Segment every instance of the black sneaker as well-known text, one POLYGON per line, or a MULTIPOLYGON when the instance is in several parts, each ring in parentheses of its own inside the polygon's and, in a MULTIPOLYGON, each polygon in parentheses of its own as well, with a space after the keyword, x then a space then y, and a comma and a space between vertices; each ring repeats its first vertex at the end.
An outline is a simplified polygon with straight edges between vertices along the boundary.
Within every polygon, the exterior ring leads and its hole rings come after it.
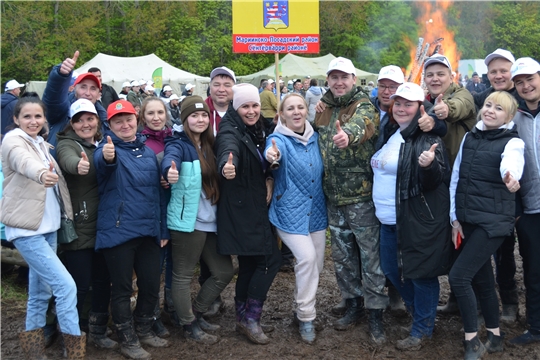
POLYGON ((525 345, 533 343, 540 342, 540 331, 531 330, 527 330, 521 335, 511 340, 510 341, 511 344, 518 345, 525 345))

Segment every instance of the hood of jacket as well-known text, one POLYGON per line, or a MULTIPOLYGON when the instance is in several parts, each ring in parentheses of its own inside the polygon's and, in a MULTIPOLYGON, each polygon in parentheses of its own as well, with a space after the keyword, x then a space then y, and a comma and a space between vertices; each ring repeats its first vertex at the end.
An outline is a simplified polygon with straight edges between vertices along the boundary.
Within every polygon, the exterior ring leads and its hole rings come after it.
POLYGON ((292 138, 296 139, 304 145, 308 145, 307 144, 314 133, 314 129, 307 119, 305 121, 305 129, 303 134, 301 135, 295 132, 283 125, 280 118, 274 130, 274 133, 278 133, 292 138))
POLYGON ((313 86, 311 87, 307 90, 317 96, 322 94, 322 88, 318 86, 313 86))
POLYGON ((354 87, 351 91, 339 97, 334 97, 332 91, 330 90, 325 93, 321 99, 322 102, 331 107, 344 107, 349 104, 361 98, 368 98, 369 100, 369 95, 364 92, 360 87, 354 87))
POLYGON ((1 103, 1 107, 2 109, 6 107, 9 104, 14 101, 18 101, 18 97, 10 93, 5 93, 1 95, 0 99, 1 103))

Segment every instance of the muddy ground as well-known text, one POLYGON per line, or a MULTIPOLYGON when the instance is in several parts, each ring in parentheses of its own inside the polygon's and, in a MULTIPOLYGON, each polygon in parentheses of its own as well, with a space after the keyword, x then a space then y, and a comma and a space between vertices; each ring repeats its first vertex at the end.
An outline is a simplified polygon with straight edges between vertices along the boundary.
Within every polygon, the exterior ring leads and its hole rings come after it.
MULTIPOLYGON (((380 347, 373 346, 368 339, 368 326, 367 321, 347 331, 335 331, 331 325, 336 318, 330 310, 341 298, 336 284, 332 262, 328 250, 324 270, 321 276, 317 299, 318 318, 324 323, 325 327, 318 335, 314 345, 307 345, 301 341, 297 329, 292 322, 292 308, 294 284, 294 272, 280 272, 275 279, 264 307, 263 322, 275 326, 275 332, 268 334, 272 342, 267 346, 253 345, 242 335, 235 332, 234 325, 234 283, 229 284, 222 294, 226 305, 223 313, 211 322, 221 325, 222 329, 218 333, 221 342, 211 346, 201 345, 186 341, 178 329, 166 324, 171 333, 170 347, 163 349, 146 348, 157 359, 175 360, 180 359, 374 359, 463 359, 461 321, 458 315, 438 315, 433 337, 418 352, 402 352, 395 348, 396 341, 407 336, 401 328, 411 323, 407 315, 385 312, 384 320, 388 342, 380 347)), ((22 305, 2 301, 1 316, 1 359, 24 359, 16 335, 24 329, 25 310, 22 305)), ((507 344, 504 353, 486 355, 484 359, 513 359, 540 360, 540 345, 531 345, 523 347, 512 347, 507 344)), ((522 333, 525 328, 524 316, 525 312, 521 263, 519 260, 517 279, 520 291, 519 321, 513 326, 501 325, 502 329, 510 339, 522 333)), ((98 359, 119 360, 124 358, 118 352, 102 350, 89 346, 87 350, 87 359, 98 359)), ((59 340, 45 352, 49 359, 62 359, 59 340)), ((445 303, 449 288, 445 278, 441 278, 441 302, 445 303)), ((483 329, 480 333, 483 342, 487 338, 483 329)), ((194 280, 193 289, 198 287, 194 280)))

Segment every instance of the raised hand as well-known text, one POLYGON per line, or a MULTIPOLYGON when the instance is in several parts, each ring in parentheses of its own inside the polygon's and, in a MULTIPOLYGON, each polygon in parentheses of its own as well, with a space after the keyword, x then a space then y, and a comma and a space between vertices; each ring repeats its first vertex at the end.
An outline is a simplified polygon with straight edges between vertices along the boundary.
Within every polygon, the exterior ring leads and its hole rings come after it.
POLYGON ((227 163, 223 166, 222 174, 226 179, 230 180, 234 179, 236 175, 235 166, 233 163, 233 156, 232 151, 229 155, 227 163))
POLYGON ((449 111, 448 105, 442 100, 443 96, 443 94, 439 94, 435 101, 433 109, 434 113, 437 117, 439 119, 445 119, 448 117, 449 111))
POLYGON ((41 181, 43 185, 47 188, 53 187, 57 184, 58 180, 58 176, 55 172, 54 165, 52 161, 50 163, 49 169, 41 175, 41 181))
POLYGON ((83 152, 85 151, 81 152, 81 159, 78 164, 77 168, 79 176, 80 175, 84 175, 88 174, 90 167, 90 163, 88 158, 85 152, 83 152))
POLYGON ((503 178, 503 181, 510 192, 513 193, 517 192, 520 188, 520 186, 519 181, 514 178, 510 173, 508 170, 503 178))
POLYGON ((171 165, 168 171, 167 177, 169 184, 174 184, 178 182, 179 178, 179 174, 177 170, 176 163, 173 161, 171 161, 171 165))
POLYGON ((435 157, 435 149, 437 148, 438 144, 437 142, 430 147, 430 149, 421 153, 418 160, 421 167, 426 167, 430 166, 433 161, 435 157))
POLYGON ((103 156, 105 161, 109 163, 113 162, 115 158, 115 147, 110 136, 107 136, 107 144, 104 145, 103 150, 103 156))
POLYGON ((275 139, 272 139, 272 147, 269 148, 266 153, 266 157, 267 161, 271 163, 279 160, 280 158, 280 152, 276 144, 275 139))
POLYGON ((337 129, 336 135, 334 135, 333 139, 335 146, 339 148, 340 149, 346 148, 348 146, 349 142, 349 136, 345 133, 341 127, 339 120, 337 120, 336 123, 336 131, 337 129))
POLYGON ((72 58, 66 58, 62 63, 59 70, 60 73, 66 75, 70 74, 74 68, 76 64, 77 60, 79 56, 79 52, 80 51, 76 50, 72 58))
POLYGON ((421 116, 418 121, 419 128, 424 132, 428 132, 432 130, 435 124, 435 122, 433 118, 427 114, 426 113, 423 105, 421 105, 420 108, 420 114, 421 116))

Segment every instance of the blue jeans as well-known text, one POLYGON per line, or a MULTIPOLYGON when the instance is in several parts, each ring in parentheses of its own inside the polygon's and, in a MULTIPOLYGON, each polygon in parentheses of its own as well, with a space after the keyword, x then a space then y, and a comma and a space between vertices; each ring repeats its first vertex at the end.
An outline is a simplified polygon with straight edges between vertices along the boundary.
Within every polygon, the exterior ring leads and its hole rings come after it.
POLYGON ((57 242, 57 232, 52 232, 47 234, 18 238, 13 243, 30 267, 29 276, 29 296, 27 305, 26 332, 46 326, 46 316, 49 300, 53 294, 56 298, 56 308, 58 321, 62 332, 71 335, 81 335, 77 307, 77 289, 74 280, 56 254, 57 242))
POLYGON ((402 282, 400 272, 398 268, 396 226, 394 225, 381 225, 380 236, 380 249, 381 267, 385 275, 392 283, 400 293, 408 310, 413 316, 413 323, 410 336, 418 338, 427 337, 431 337, 433 331, 439 296, 439 283, 437 277, 420 279, 404 279, 402 282))

